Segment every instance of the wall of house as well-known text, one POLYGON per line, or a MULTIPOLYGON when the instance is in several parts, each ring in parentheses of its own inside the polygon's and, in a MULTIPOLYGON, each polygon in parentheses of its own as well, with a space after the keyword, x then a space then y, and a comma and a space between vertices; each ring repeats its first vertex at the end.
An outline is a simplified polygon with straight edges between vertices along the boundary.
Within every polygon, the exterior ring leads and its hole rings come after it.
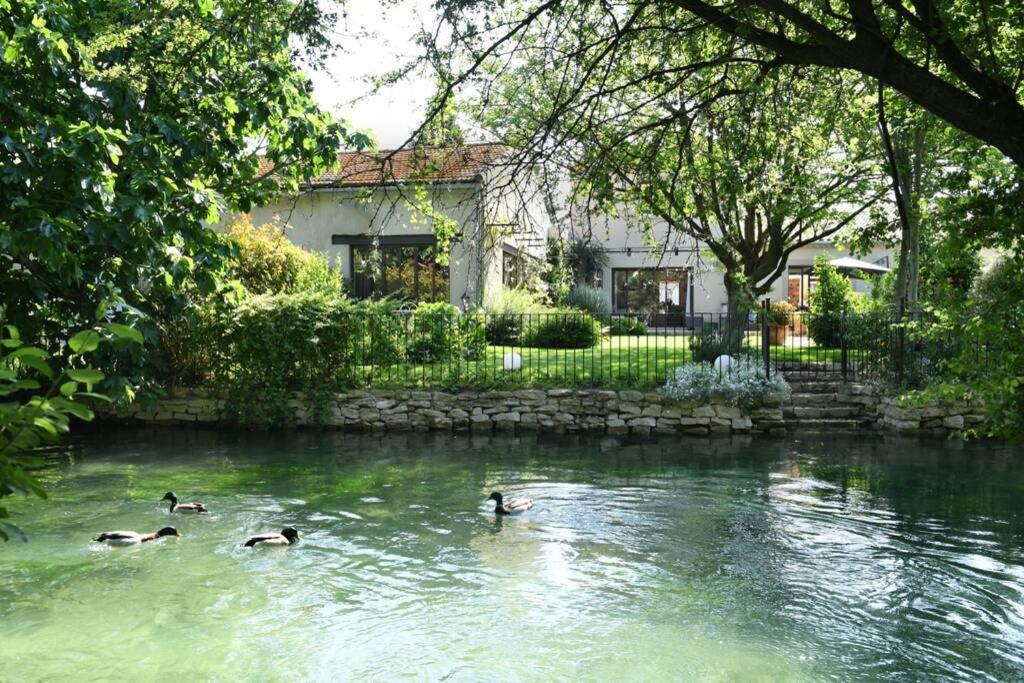
MULTIPOLYGON (((586 230, 609 251, 609 263, 603 273, 602 286, 609 298, 613 297, 613 270, 623 268, 669 267, 691 268, 693 287, 693 312, 717 314, 724 312, 727 301, 722 270, 704 249, 691 238, 669 229, 664 222, 658 221, 651 226, 650 238, 645 239, 641 225, 624 217, 604 217, 592 216, 586 230), (667 245, 664 253, 659 253, 651 247, 651 242, 667 245)), ((791 254, 786 267, 812 265, 816 256, 823 255, 832 258, 851 255, 849 251, 840 249, 833 243, 824 242, 800 248, 791 254)), ((870 253, 856 256, 861 260, 876 262, 885 259, 890 267, 894 264, 894 251, 879 244, 870 253)), ((788 272, 773 283, 769 297, 773 300, 785 300, 788 296, 788 272)), ((853 280, 854 291, 869 292, 871 286, 868 281, 853 280)))
MULTIPOLYGON (((397 191, 378 190, 367 197, 364 190, 344 188, 318 191, 252 210, 250 216, 254 225, 273 224, 289 226, 286 235, 301 247, 326 253, 334 263, 340 263, 346 278, 352 275, 350 245, 332 245, 332 235, 355 235, 378 234, 383 236, 414 235, 433 235, 433 220, 421 214, 414 215, 397 191)), ((461 307, 463 294, 473 302, 480 300, 480 259, 476 242, 471 237, 477 233, 479 224, 479 185, 434 186, 428 189, 435 209, 457 221, 468 238, 452 245, 450 269, 450 303, 461 307)))

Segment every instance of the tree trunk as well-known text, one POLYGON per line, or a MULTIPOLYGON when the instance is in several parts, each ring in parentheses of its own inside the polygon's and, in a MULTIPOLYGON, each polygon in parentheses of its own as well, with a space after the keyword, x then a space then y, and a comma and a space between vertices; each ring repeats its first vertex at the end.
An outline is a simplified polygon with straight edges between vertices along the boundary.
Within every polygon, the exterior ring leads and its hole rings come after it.
POLYGON ((885 111, 884 86, 879 82, 878 93, 879 128, 886 154, 888 168, 901 226, 901 240, 895 287, 895 303, 903 302, 909 310, 914 310, 918 302, 920 274, 920 200, 923 165, 924 132, 921 123, 909 134, 903 132, 893 136, 890 132, 885 111))

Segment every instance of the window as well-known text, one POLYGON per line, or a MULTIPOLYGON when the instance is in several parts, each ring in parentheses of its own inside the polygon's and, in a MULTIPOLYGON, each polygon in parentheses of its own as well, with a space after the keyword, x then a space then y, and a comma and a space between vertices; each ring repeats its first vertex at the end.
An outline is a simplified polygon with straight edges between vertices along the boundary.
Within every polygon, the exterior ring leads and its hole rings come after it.
POLYGON ((689 294, 689 283, 688 270, 684 268, 638 268, 636 269, 613 269, 613 294, 615 311, 619 313, 649 313, 653 312, 672 313, 686 313, 689 294))
POLYGON ((502 282, 505 287, 512 288, 516 287, 522 284, 524 279, 524 266, 522 258, 519 255, 507 250, 503 250, 502 255, 502 282))
POLYGON ((409 301, 426 302, 449 301, 449 269, 435 262, 436 248, 434 244, 385 244, 375 247, 371 245, 352 245, 352 291, 356 298, 376 298, 387 296, 409 301))
POLYGON ((798 266, 789 268, 787 292, 787 298, 790 304, 801 310, 806 310, 810 305, 810 296, 816 284, 816 279, 813 275, 813 266, 798 266))

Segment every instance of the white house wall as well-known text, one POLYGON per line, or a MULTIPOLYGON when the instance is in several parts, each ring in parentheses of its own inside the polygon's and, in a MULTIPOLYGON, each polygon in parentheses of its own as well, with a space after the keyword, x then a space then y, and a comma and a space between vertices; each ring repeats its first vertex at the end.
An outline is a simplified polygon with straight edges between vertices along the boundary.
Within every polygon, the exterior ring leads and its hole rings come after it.
MULTIPOLYGON (((613 270, 624 268, 690 268, 693 282, 693 309, 687 304, 687 311, 699 313, 719 313, 724 311, 727 300, 722 270, 692 238, 671 230, 663 221, 655 222, 651 228, 651 240, 646 240, 640 226, 634 222, 621 217, 592 216, 589 221, 590 225, 581 231, 608 250, 609 262, 602 275, 602 286, 609 298, 613 297, 613 270), (668 247, 661 253, 651 247, 651 242, 668 247)), ((789 257, 787 267, 812 265, 818 254, 833 258, 852 255, 827 241, 796 249, 789 257)), ((889 267, 893 266, 893 249, 878 245, 867 254, 858 254, 857 258, 870 262, 881 262, 889 267)), ((788 296, 788 271, 774 282, 768 296, 773 300, 786 300, 788 296)), ((854 291, 870 292, 870 283, 854 279, 854 291)))
MULTIPOLYGON (((429 236, 433 234, 433 221, 419 213, 414 220, 413 213, 395 190, 376 190, 368 199, 361 188, 342 188, 317 191, 252 210, 250 214, 253 225, 275 224, 288 226, 286 235, 299 246, 327 254, 333 263, 340 264, 347 279, 352 276, 351 245, 332 245, 332 235, 378 235, 382 236, 415 235, 429 236)), ((465 239, 452 245, 449 271, 451 304, 461 306, 463 294, 472 302, 480 298, 479 256, 474 254, 477 248, 475 237, 479 223, 479 185, 460 185, 455 186, 435 186, 428 189, 435 209, 458 222, 465 239)))

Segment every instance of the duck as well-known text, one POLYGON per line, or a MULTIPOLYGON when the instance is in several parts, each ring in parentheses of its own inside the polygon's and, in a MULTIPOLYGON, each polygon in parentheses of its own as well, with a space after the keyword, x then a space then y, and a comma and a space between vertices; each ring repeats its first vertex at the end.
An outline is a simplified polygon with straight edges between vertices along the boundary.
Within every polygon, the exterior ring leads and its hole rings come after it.
POLYGON ((165 527, 153 533, 145 534, 132 531, 112 531, 102 532, 91 540, 102 543, 113 546, 133 545, 156 540, 166 536, 180 536, 181 534, 173 527, 165 527))
POLYGON ((520 513, 530 509, 533 505, 533 501, 528 498, 512 498, 505 500, 502 493, 495 491, 490 494, 488 500, 494 500, 496 504, 494 510, 495 514, 504 515, 520 513))
POLYGON ((188 503, 179 503, 176 494, 172 492, 167 492, 161 500, 166 500, 170 501, 170 507, 169 511, 172 513, 208 513, 208 509, 204 504, 196 502, 188 503))
POLYGON ((280 533, 270 533, 252 536, 244 543, 244 547, 271 546, 288 546, 297 542, 301 537, 298 531, 292 527, 283 528, 280 533))

